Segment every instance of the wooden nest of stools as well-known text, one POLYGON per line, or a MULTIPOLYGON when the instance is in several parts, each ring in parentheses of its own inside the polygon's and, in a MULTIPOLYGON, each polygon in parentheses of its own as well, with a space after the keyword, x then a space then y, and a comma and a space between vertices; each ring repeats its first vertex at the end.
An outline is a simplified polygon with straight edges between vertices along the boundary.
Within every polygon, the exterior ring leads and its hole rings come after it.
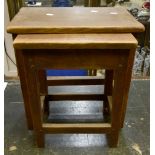
POLYGON ((14 45, 16 57, 23 95, 28 127, 30 129, 34 129, 38 147, 44 147, 44 134, 49 133, 104 133, 108 135, 109 146, 113 147, 117 146, 119 134, 119 132, 123 125, 127 103, 129 87, 130 85, 132 69, 137 42, 132 33, 136 33, 144 31, 144 27, 138 22, 123 8, 41 8, 22 8, 9 25, 7 29, 8 32, 13 34, 14 38, 14 45), (66 101, 64 100, 78 101, 82 100, 93 101, 103 101, 103 115, 110 117, 105 122, 63 123, 56 122, 52 123, 47 121, 50 112, 49 107, 50 101, 61 101, 59 100, 66 101), (105 77, 92 76, 76 77, 46 77, 46 69, 85 69, 90 70, 105 69, 105 77), (97 91, 84 93, 80 92, 76 93, 69 92, 68 94, 60 92, 55 93, 50 91, 49 87, 60 86, 67 86, 70 85, 99 85, 104 87, 103 91, 101 93, 97 91))

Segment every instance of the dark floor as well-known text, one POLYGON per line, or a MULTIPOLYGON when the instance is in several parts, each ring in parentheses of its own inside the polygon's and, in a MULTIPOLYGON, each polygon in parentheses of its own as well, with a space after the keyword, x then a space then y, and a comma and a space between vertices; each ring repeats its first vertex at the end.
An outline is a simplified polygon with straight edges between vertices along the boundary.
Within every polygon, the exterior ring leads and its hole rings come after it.
MULTIPOLYGON (((46 145, 44 149, 38 149, 35 144, 33 136, 33 132, 27 130, 25 117, 24 113, 23 102, 19 83, 9 83, 5 91, 5 135, 5 140, 4 138, 5 146, 5 155, 150 155, 149 132, 150 119, 149 114, 150 110, 149 109, 149 80, 142 81, 132 81, 130 92, 127 112, 124 127, 120 132, 119 145, 117 148, 112 149, 108 147, 106 142, 105 135, 99 134, 68 134, 46 135, 45 141, 46 145)), ((86 109, 87 103, 84 104, 86 105, 82 107, 88 115, 89 112, 86 109)))

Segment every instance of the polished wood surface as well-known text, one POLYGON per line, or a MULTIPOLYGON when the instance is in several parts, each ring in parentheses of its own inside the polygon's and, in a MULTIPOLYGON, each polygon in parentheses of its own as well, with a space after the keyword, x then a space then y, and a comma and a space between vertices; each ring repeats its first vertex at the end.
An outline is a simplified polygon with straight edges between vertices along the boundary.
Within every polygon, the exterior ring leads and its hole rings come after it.
MULTIPOLYGON (((18 36, 14 40, 14 44, 18 68, 21 82, 29 128, 34 130, 38 147, 44 147, 44 134, 49 133, 57 133, 62 132, 66 133, 71 132, 80 133, 103 132, 108 133, 109 145, 114 147, 117 146, 120 128, 121 129, 124 119, 127 103, 128 94, 135 51, 137 44, 137 40, 130 34, 144 31, 144 26, 137 21, 128 13, 126 9, 118 7, 108 8, 46 8, 41 7, 37 8, 22 8, 8 26, 7 31, 18 36), (47 124, 44 120, 44 111, 48 116, 49 110, 48 99, 53 100, 68 100, 72 99, 77 100, 86 100, 92 99, 106 100, 111 104, 109 105, 111 118, 108 124, 67 124, 47 124), (105 83, 105 91, 101 94, 95 93, 79 94, 59 94, 49 93, 47 86, 52 85, 52 87, 65 83, 65 79, 46 79, 45 69, 88 69, 92 70, 97 69, 105 69, 106 73, 105 80, 93 79, 92 80, 105 83), (40 97, 45 95, 44 105, 40 97), (111 96, 110 100, 106 96, 111 96)), ((80 84, 79 81, 85 83, 85 79, 79 79, 79 80, 71 78, 70 80, 67 80, 68 84, 78 81, 77 84, 80 84)), ((87 82, 91 83, 90 78, 87 82)))
POLYGON ((48 87, 49 86, 57 86, 61 85, 59 86, 72 85, 82 85, 80 84, 85 85, 100 85, 105 84, 105 81, 103 76, 61 76, 63 77, 57 76, 48 76, 47 78, 47 82, 46 86, 48 87))
POLYGON ((46 133, 109 133, 111 130, 111 124, 109 123, 103 123, 105 124, 101 123, 74 123, 68 124, 70 123, 66 124, 54 123, 51 124, 47 123, 43 123, 43 128, 46 133))
POLYGON ((18 54, 15 50, 16 61, 17 65, 18 73, 20 80, 21 87, 23 96, 24 104, 25 111, 27 124, 29 130, 32 130, 33 129, 33 125, 32 112, 30 107, 31 101, 31 97, 30 95, 28 81, 26 80, 28 80, 25 67, 24 63, 24 59, 22 51, 19 52, 18 50, 18 54))
POLYGON ((14 47, 18 49, 22 48, 27 49, 45 49, 43 48, 50 49, 95 49, 112 48, 110 49, 116 48, 120 48, 120 49, 124 48, 128 48, 137 46, 137 42, 135 38, 134 38, 132 34, 125 34, 121 33, 123 34, 99 34, 101 35, 95 34, 32 34, 26 35, 28 34, 22 35, 18 35, 14 41, 14 47))
MULTIPOLYGON (((67 132, 74 133, 107 133, 108 138, 109 142, 109 146, 116 147, 118 143, 119 132, 123 122, 126 108, 127 98, 131 75, 133 61, 136 47, 137 43, 136 39, 129 34, 104 34, 104 39, 102 37, 96 40, 101 42, 104 45, 109 45, 107 46, 103 46, 102 49, 97 49, 97 44, 94 36, 94 46, 96 43, 96 48, 88 49, 80 49, 79 40, 83 40, 83 44, 89 42, 89 39, 83 39, 83 35, 77 39, 70 39, 75 46, 76 49, 50 49, 46 46, 44 46, 44 49, 39 49, 38 45, 49 44, 50 46, 53 44, 51 40, 55 40, 54 37, 51 39, 51 34, 44 35, 44 37, 38 39, 34 33, 34 36, 30 35, 18 35, 14 41, 16 56, 19 61, 17 61, 21 73, 20 77, 26 80, 28 92, 30 98, 31 104, 29 104, 32 115, 33 126, 36 137, 38 147, 44 147, 44 134, 49 133, 69 133, 67 132), (40 71, 48 69, 77 69, 82 68, 95 69, 99 69, 103 68, 110 71, 113 70, 113 76, 110 83, 106 78, 105 80, 105 84, 109 83, 108 84, 111 88, 104 93, 100 94, 98 92, 94 93, 89 92, 84 94, 79 93, 75 94, 64 94, 59 91, 59 94, 54 93, 50 93, 48 89, 48 94, 49 95, 45 94, 47 99, 59 101, 60 100, 99 100, 97 99, 104 101, 107 96, 112 96, 110 101, 108 100, 110 104, 111 113, 111 120, 108 124, 108 128, 104 121, 99 127, 97 123, 93 126, 86 123, 77 125, 57 124, 58 125, 48 123, 47 125, 44 120, 43 107, 48 109, 44 110, 49 112, 48 100, 45 106, 42 105, 40 98, 46 90, 45 89, 42 93, 41 88, 44 89, 42 85, 48 87, 48 80, 52 80, 52 78, 48 78, 47 82, 46 82, 44 73, 40 75, 40 71), (27 44, 31 44, 28 49, 25 43, 26 39, 28 41, 27 44), (22 66, 24 66, 24 73, 22 70, 22 66), (109 84, 114 80, 114 84, 109 84), (127 41, 130 44, 127 47, 127 41), (25 61, 20 61, 19 58, 20 58, 25 61), (39 77, 43 76, 43 80, 39 77), (119 36, 124 35, 124 38, 119 36), (30 42, 33 40, 35 42, 30 42), (48 41, 50 39, 50 44, 48 41), (121 46, 116 46, 118 44, 121 46), (20 45, 20 47, 16 45, 20 45)), ((60 44, 58 45, 61 47, 61 43, 66 40, 63 37, 57 37, 60 35, 55 35, 57 42, 60 38, 60 44)), ((53 80, 59 83, 62 79, 57 79, 53 78, 53 80)), ((90 34, 90 43, 93 43, 93 41, 90 34)), ((71 80, 76 80, 76 78, 71 77, 71 80)), ((68 47, 71 43, 66 43, 68 47)), ((70 34, 70 36, 76 36, 70 34)), ((96 77, 94 80, 97 81, 96 77)), ((62 83, 66 80, 64 79, 62 83)), ((108 74, 111 76, 111 73, 108 74)), ((57 48, 58 46, 54 46, 57 48)), ((83 80, 87 78, 83 78, 83 80)), ((53 85, 52 83, 49 84, 53 85)))
POLYGON ((23 7, 14 18, 10 23, 7 28, 7 32, 16 34, 31 33, 106 33, 111 32, 109 33, 130 32, 128 33, 136 32, 140 32, 144 31, 144 26, 135 19, 125 8, 119 7, 106 7, 102 8, 96 7, 92 8, 90 7, 86 8, 82 7, 68 8, 63 8, 41 7, 35 8, 27 7, 23 7))

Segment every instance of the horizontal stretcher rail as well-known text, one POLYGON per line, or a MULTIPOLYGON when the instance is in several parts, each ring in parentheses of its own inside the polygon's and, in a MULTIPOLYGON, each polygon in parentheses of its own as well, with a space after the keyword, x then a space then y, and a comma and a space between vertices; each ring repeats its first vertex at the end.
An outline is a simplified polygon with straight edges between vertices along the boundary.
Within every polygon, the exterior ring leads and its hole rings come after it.
POLYGON ((47 76, 47 86, 52 86, 67 85, 101 85, 105 84, 105 80, 103 76, 70 76, 72 77, 66 76, 68 77, 62 76, 64 77, 57 76, 51 77, 53 76, 47 76))
POLYGON ((48 95, 48 100, 50 101, 54 101, 69 100, 74 100, 78 101, 85 100, 97 100, 95 101, 100 100, 104 100, 105 99, 105 95, 103 94, 104 95, 98 94, 59 94, 55 95, 48 95))
POLYGON ((111 131, 111 124, 109 123, 70 123, 66 124, 58 123, 43 123, 42 126, 44 132, 49 133, 107 133, 111 131))

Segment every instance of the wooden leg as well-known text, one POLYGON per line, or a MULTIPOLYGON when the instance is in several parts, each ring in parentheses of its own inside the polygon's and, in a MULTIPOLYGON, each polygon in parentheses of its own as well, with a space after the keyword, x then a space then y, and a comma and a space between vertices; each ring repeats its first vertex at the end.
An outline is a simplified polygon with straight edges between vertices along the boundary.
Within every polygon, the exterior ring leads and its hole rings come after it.
POLYGON ((128 96, 130 85, 132 74, 132 70, 134 59, 136 48, 132 48, 134 49, 131 49, 128 61, 128 64, 127 68, 128 68, 126 72, 125 79, 125 83, 124 87, 125 87, 124 91, 123 106, 121 112, 122 110, 121 119, 120 128, 123 128, 125 117, 126 111, 128 100, 128 96))
POLYGON ((116 131, 112 132, 109 134, 107 134, 107 138, 109 147, 114 148, 112 147, 117 147, 118 143, 119 136, 119 132, 118 131, 114 132, 116 131))
POLYGON ((40 95, 47 95, 48 93, 47 80, 46 76, 47 78, 46 74, 46 70, 40 70, 38 71, 39 85, 40 91, 40 95))
POLYGON ((49 109, 49 96, 45 96, 44 106, 45 104, 44 111, 47 116, 48 116, 50 112, 49 109))
POLYGON ((97 69, 93 69, 93 76, 96 76, 97 74, 97 69))
POLYGON ((47 79, 46 70, 42 70, 42 69, 38 71, 39 86, 39 90, 40 96, 45 96, 45 100, 43 101, 44 103, 43 102, 43 107, 44 115, 43 113, 44 119, 45 120, 47 120, 49 113, 49 103, 48 94, 48 90, 47 79))
POLYGON ((125 80, 124 73, 125 75, 125 68, 119 67, 117 68, 119 69, 114 70, 114 86, 112 92, 112 110, 111 117, 112 131, 108 136, 108 140, 111 147, 116 147, 118 143, 118 139, 120 127, 121 114, 122 114, 121 112, 123 104, 123 96, 125 80))
POLYGON ((34 55, 30 56, 29 55, 25 53, 25 55, 24 60, 28 75, 27 73, 28 80, 29 90, 29 91, 31 98, 31 100, 32 102, 30 106, 32 113, 33 122, 34 130, 36 137, 38 147, 44 147, 44 133, 42 127, 42 122, 43 122, 41 106, 40 95, 39 79, 38 74, 38 69, 35 64, 35 60, 33 56, 34 55))
POLYGON ((44 133, 42 132, 36 132, 36 139, 37 145, 39 148, 43 148, 45 144, 44 141, 44 133))
POLYGON ((113 95, 112 94, 113 82, 113 70, 106 70, 105 73, 105 94, 109 96, 113 95))
MULTIPOLYGON (((106 97, 108 96, 112 96, 113 82, 113 70, 106 70, 105 73, 105 89, 104 93, 106 97)), ((104 103, 104 106, 103 113, 109 115, 109 110, 110 112, 109 107, 107 100, 107 97, 104 103)))
POLYGON ((23 55, 22 51, 15 51, 17 65, 18 67, 18 73, 20 78, 20 82, 23 96, 25 111, 27 123, 28 129, 31 130, 33 129, 33 123, 31 111, 30 106, 31 102, 32 104, 31 100, 31 96, 30 98, 28 91, 29 93, 29 90, 27 82, 27 78, 26 74, 27 70, 25 69, 23 55))

